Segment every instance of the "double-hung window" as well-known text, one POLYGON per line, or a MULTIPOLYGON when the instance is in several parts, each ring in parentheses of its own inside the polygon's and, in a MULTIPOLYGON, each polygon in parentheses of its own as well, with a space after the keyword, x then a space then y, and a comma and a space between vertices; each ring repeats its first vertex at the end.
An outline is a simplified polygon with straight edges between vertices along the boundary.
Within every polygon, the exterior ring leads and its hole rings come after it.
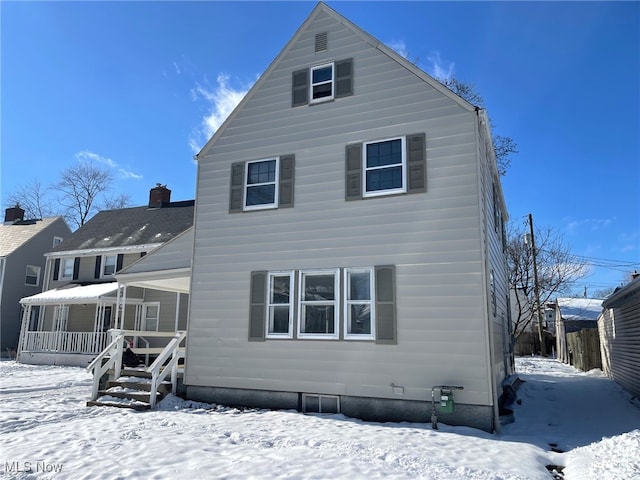
POLYGON ((310 103, 315 103, 334 99, 334 64, 330 63, 314 67, 311 68, 310 97, 310 103))
POLYGON ((148 331, 159 331, 159 318, 160 302, 150 302, 143 304, 143 330, 148 331))
POLYGON ((373 268, 350 268, 344 270, 344 296, 345 300, 344 307, 344 316, 345 320, 344 327, 344 336, 348 339, 375 339, 375 320, 374 311, 375 307, 374 298, 374 289, 373 268))
POLYGON ((296 107, 304 105, 316 104, 350 96, 354 94, 354 72, 353 59, 349 58, 321 64, 292 72, 292 106, 296 107))
POLYGON ((34 286, 38 286, 39 284, 41 268, 40 266, 26 265, 25 285, 34 286))
POLYGON ((405 143, 405 137, 400 137, 379 141, 365 143, 363 151, 363 182, 365 186, 363 194, 364 197, 406 192, 405 172, 406 166, 405 143))
POLYGON ((268 316, 266 338, 292 338, 293 334, 293 310, 294 300, 293 293, 294 279, 293 272, 273 272, 269 273, 268 284, 267 313, 268 316))
POLYGON ((272 208, 277 207, 278 203, 278 158, 261 160, 247 162, 245 185, 245 210, 272 208))
POLYGON ((102 261, 102 277, 112 276, 115 274, 117 262, 117 255, 104 255, 102 261))
POLYGON ((69 279, 73 278, 74 270, 74 265, 75 259, 71 257, 63 258, 60 272, 60 279, 69 279))
POLYGON ((337 320, 339 309, 339 270, 324 270, 300 271, 299 283, 300 287, 299 302, 298 337, 303 338, 338 338, 337 320))

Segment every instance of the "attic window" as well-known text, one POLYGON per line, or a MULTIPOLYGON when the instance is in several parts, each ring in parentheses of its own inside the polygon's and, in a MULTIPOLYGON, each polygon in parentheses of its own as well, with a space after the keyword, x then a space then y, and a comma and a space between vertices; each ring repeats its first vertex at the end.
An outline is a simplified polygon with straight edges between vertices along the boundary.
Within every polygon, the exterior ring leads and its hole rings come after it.
POLYGON ((315 35, 315 51, 316 53, 320 52, 325 51, 328 49, 328 33, 326 32, 322 32, 315 35))

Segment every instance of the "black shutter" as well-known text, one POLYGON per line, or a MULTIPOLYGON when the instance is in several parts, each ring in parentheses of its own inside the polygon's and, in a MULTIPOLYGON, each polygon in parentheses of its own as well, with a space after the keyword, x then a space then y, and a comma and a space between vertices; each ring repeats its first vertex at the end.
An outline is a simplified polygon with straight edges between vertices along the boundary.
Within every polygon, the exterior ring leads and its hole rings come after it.
POLYGON ((294 203, 294 177, 295 155, 291 154, 289 155, 284 155, 280 157, 279 200, 279 208, 292 208, 294 203))
POLYGON ((376 320, 376 343, 383 344, 397 344, 396 306, 395 277, 395 268, 392 264, 391 266, 375 266, 375 282, 376 310, 375 314, 376 320))
POLYGON ((53 276, 53 280, 56 281, 59 279, 60 259, 61 258, 56 258, 54 262, 54 269, 53 276))
POLYGON ((345 201, 358 200, 362 198, 362 144, 346 145, 345 164, 345 201))
POLYGON ((407 135, 407 193, 417 193, 426 191, 426 137, 424 133, 407 135))
POLYGON ((122 254, 118 254, 117 257, 116 272, 122 269, 123 265, 123 259, 124 255, 122 254))
POLYGON ((74 259, 73 276, 73 280, 77 280, 79 277, 80 257, 75 257, 74 259))
POLYGON ((231 165, 230 196, 229 213, 237 213, 243 211, 244 193, 245 171, 245 166, 244 162, 238 162, 231 165))
POLYGON ((335 98, 339 98, 353 95, 353 59, 346 59, 335 63, 335 98))
POLYGON ((251 272, 250 301, 249 324, 249 341, 265 341, 266 300, 267 282, 267 272, 263 271, 251 272))
POLYGON ((307 69, 297 71, 292 73, 292 106, 294 107, 308 104, 309 84, 309 71, 307 69))
POLYGON ((99 279, 100 278, 101 270, 101 256, 99 255, 97 256, 96 257, 94 273, 94 277, 95 279, 99 279))

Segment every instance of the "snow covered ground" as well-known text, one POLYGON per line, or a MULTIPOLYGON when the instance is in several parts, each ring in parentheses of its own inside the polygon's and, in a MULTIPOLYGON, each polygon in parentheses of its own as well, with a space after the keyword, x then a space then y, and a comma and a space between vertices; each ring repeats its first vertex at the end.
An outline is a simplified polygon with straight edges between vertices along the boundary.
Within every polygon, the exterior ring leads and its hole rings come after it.
POLYGON ((138 412, 122 409, 84 406, 90 392, 90 376, 82 369, 69 367, 33 366, 0 361, 0 479, 201 479, 214 478, 353 479, 550 480, 547 464, 564 466, 565 480, 603 479, 618 480, 640 479, 640 408, 620 387, 597 371, 583 373, 553 360, 526 357, 517 360, 517 369, 524 382, 519 391, 514 421, 495 436, 472 428, 441 426, 439 430, 432 430, 430 424, 388 423, 368 423, 336 415, 306 415, 289 411, 241 410, 185 401, 170 395, 156 411, 138 412), (565 453, 553 452, 552 447, 565 453))

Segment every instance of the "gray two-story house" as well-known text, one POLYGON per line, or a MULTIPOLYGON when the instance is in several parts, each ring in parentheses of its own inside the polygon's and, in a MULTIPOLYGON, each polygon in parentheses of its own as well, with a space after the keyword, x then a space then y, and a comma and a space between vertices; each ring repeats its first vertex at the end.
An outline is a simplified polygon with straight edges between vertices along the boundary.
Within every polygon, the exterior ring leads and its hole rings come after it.
POLYGON ((429 421, 433 386, 463 386, 455 392, 455 406, 443 421, 491 430, 497 425, 501 381, 510 373, 507 277, 503 223, 507 217, 486 112, 466 102, 410 62, 321 2, 313 11, 197 157, 198 170, 187 355, 184 381, 188 398, 231 404, 319 412, 339 412, 364 419, 429 421))
POLYGON ((173 332, 186 329, 188 294, 138 286, 129 288, 118 283, 116 274, 193 226, 194 200, 171 202, 171 190, 160 184, 150 190, 148 205, 138 207, 101 211, 56 247, 45 254, 47 260, 44 275, 44 292, 21 299, 24 311, 18 357, 20 362, 86 366, 110 341, 108 331, 113 328, 132 332, 130 341, 131 347, 143 349, 147 354, 160 347, 157 332, 173 332), (39 319, 36 323, 26 321, 34 307, 40 310, 39 319))
MULTIPOLYGON (((25 211, 18 206, 5 209, 4 223, 0 224, 0 335, 2 356, 15 356, 20 330, 22 314, 20 299, 41 292, 43 285, 43 277, 45 262, 44 253, 52 249, 70 235, 71 230, 61 216, 38 219, 25 219, 25 211)), ((38 308, 32 310, 31 315, 27 321, 33 323, 37 321, 38 308)))

